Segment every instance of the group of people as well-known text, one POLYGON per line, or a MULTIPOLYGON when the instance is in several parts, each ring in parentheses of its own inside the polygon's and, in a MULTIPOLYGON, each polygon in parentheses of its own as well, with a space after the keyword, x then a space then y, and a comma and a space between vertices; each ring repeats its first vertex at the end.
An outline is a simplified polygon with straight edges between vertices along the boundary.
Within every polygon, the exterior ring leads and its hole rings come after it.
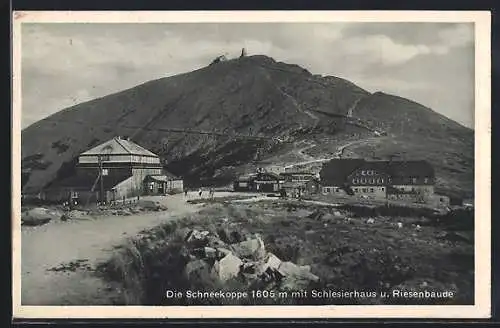
MULTIPOLYGON (((214 195, 214 191, 215 192, 213 188, 210 188, 209 191, 209 198, 212 199, 213 199, 214 195)), ((203 195, 203 189, 201 188, 200 187, 198 191, 198 195, 201 199, 203 195)), ((190 191, 186 188, 184 192, 186 197, 188 196, 188 191, 190 191)))

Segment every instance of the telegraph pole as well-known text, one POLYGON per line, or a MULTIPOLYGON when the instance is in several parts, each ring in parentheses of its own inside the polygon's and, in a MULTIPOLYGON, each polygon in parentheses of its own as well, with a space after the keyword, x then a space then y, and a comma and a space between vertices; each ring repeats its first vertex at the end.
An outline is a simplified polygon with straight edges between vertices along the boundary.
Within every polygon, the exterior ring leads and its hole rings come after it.
POLYGON ((98 156, 99 168, 100 183, 101 205, 105 204, 104 203, 104 186, 103 181, 104 177, 103 172, 103 167, 101 155, 98 156))

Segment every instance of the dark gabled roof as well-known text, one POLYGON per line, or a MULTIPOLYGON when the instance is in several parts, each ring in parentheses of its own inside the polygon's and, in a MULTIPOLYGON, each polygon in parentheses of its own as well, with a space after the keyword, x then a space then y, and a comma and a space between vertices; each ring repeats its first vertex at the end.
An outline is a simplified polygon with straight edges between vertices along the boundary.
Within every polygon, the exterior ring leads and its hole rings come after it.
POLYGON ((393 177, 434 177, 435 174, 433 166, 428 162, 424 160, 415 160, 411 161, 393 161, 387 163, 388 173, 393 177))
POLYGON ((429 177, 433 178, 435 174, 434 169, 431 164, 424 160, 400 161, 366 161, 362 159, 334 159, 324 164, 320 174, 323 185, 341 185, 345 182, 347 177, 357 169, 371 169, 388 174, 393 178, 410 177, 429 177))
POLYGON ((346 177, 350 174, 355 170, 360 167, 365 163, 364 159, 333 159, 328 162, 324 164, 320 172, 320 178, 323 184, 326 185, 339 186, 345 183, 346 177))
POLYGON ((421 160, 413 160, 411 161, 367 161, 360 167, 358 169, 374 170, 385 173, 389 175, 394 178, 403 177, 434 177, 434 170, 432 166, 427 161, 421 160))

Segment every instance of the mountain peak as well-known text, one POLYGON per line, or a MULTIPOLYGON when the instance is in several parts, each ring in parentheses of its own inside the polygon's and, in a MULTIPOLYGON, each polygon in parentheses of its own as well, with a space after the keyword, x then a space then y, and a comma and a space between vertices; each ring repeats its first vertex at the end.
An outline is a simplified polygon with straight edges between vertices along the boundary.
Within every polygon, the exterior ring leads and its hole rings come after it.
MULTIPOLYGON (((471 150, 467 143, 469 136, 463 129, 440 117, 423 106, 378 92, 374 95, 339 77, 313 75, 301 66, 278 61, 271 57, 260 54, 244 56, 234 58, 217 57, 206 67, 191 72, 147 82, 126 90, 68 108, 22 130, 22 149, 23 167, 28 172, 23 178, 23 185, 30 188, 42 188, 53 180, 65 177, 76 156, 99 142, 103 142, 117 135, 127 135, 168 162, 170 172, 194 179, 214 177, 214 171, 228 167, 237 168, 259 158, 283 151, 289 151, 294 141, 308 140, 320 146, 318 156, 329 156, 342 139, 363 136, 373 137, 373 130, 384 132, 401 140, 379 143, 377 153, 383 144, 391 154, 401 148, 413 150, 418 158, 439 158, 444 146, 435 144, 445 140, 457 154, 471 150), (264 141, 237 137, 232 135, 248 136, 283 137, 285 144, 268 144, 264 141), (425 149, 438 150, 438 156, 432 151, 420 154, 421 145, 425 145, 425 149), (216 131, 223 136, 213 137, 206 131, 216 131), (412 140, 419 140, 417 145, 411 144, 412 140), (430 140, 421 141, 424 136, 430 140), (193 133, 183 131, 202 131, 193 133)), ((368 143, 363 147, 375 147, 368 143)))

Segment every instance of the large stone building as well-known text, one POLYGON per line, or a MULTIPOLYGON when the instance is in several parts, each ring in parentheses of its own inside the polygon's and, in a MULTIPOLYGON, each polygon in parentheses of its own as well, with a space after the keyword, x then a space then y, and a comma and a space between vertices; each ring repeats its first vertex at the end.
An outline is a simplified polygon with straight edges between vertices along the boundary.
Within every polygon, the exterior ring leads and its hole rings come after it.
POLYGON ((366 161, 362 159, 333 159, 323 165, 320 175, 322 187, 322 193, 326 195, 353 196, 361 196, 369 198, 386 199, 402 199, 414 201, 426 201, 434 195, 435 173, 433 167, 427 162, 422 160, 412 161, 366 161))
POLYGON ((164 194, 173 190, 181 191, 183 187, 182 180, 164 171, 159 156, 129 140, 120 137, 116 137, 78 155, 78 160, 76 174, 66 179, 57 182, 45 191, 46 197, 54 200, 67 198, 68 194, 77 195, 79 199, 95 201, 103 199, 108 202, 146 194, 164 194), (103 198, 100 190, 104 190, 103 198))

